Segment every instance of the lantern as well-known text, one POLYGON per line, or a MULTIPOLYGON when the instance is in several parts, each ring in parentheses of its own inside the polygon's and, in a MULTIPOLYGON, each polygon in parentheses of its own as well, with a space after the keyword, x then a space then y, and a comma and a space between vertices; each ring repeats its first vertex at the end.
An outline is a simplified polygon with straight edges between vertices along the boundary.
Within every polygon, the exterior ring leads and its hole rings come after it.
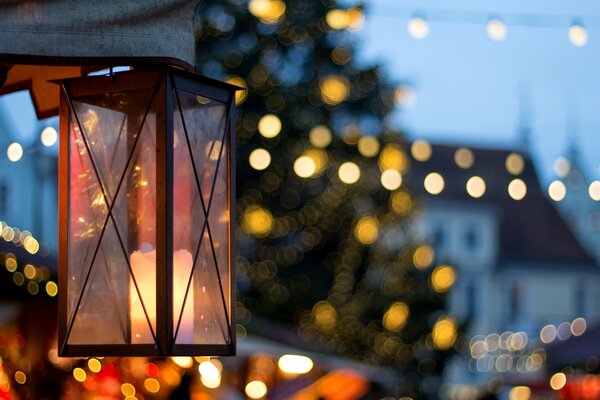
POLYGON ((62 356, 100 356, 231 355, 235 353, 233 262, 233 234, 230 223, 233 218, 233 131, 230 121, 236 87, 170 67, 126 71, 105 76, 91 76, 60 81, 59 230, 59 351, 62 356))

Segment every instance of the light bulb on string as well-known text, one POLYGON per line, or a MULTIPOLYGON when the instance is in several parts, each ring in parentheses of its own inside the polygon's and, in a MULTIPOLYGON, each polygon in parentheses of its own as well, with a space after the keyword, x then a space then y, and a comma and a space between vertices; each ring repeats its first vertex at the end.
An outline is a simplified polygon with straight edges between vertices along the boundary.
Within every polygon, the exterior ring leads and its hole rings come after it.
POLYGON ((429 26, 427 21, 424 17, 418 16, 412 16, 408 22, 407 28, 409 35, 415 39, 424 39, 428 36, 429 32, 429 26))
POLYGON ((495 17, 489 19, 486 27, 487 33, 490 38, 495 41, 502 41, 506 39, 507 35, 507 27, 501 19, 495 17))
POLYGON ((587 31, 583 25, 579 21, 574 21, 571 25, 568 32, 568 36, 570 41, 574 46, 581 47, 585 46, 587 42, 588 38, 587 31))

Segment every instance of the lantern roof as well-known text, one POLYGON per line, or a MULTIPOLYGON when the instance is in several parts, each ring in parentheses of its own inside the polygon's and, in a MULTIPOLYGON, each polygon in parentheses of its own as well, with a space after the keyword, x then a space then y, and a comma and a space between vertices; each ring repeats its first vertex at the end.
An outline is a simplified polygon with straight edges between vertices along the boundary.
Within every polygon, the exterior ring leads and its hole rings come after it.
POLYGON ((0 95, 20 90, 30 90, 38 118, 45 118, 56 114, 58 110, 58 86, 49 84, 48 80, 82 76, 92 71, 119 65, 139 65, 158 64, 171 65, 190 71, 194 70, 195 44, 193 30, 194 15, 199 0, 147 0, 142 2, 131 0, 115 2, 93 2, 74 0, 55 0, 51 2, 42 2, 35 0, 25 0, 16 2, 0 2, 0 95))

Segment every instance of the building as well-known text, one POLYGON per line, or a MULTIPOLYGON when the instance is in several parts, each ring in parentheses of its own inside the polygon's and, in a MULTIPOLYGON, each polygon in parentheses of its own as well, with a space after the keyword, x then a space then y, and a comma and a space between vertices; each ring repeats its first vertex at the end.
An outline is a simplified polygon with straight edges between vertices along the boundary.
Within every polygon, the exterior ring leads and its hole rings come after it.
POLYGON ((35 113, 27 92, 3 96, 0 102, 0 220, 3 224, 16 229, 17 236, 11 239, 18 241, 19 232, 28 231, 39 241, 42 252, 56 255, 58 239, 57 222, 58 199, 57 184, 58 171, 57 154, 57 143, 47 148, 40 140, 40 134, 46 126, 57 128, 57 121, 53 120, 40 123, 35 117, 35 113), (25 104, 20 109, 24 115, 17 119, 11 114, 16 108, 9 109, 9 103, 21 101, 25 104), (21 120, 28 121, 22 124, 21 120), (18 145, 11 146, 14 142, 18 145))
POLYGON ((600 319, 600 270, 594 258, 584 249, 542 188, 533 164, 528 155, 521 152, 499 149, 465 148, 415 141, 411 147, 413 157, 408 184, 422 200, 422 211, 416 222, 416 237, 430 242, 434 248, 437 261, 453 265, 457 270, 457 279, 448 299, 447 310, 457 318, 470 341, 464 350, 468 357, 457 361, 449 374, 449 381, 466 384, 481 384, 500 374, 506 379, 535 381, 543 370, 546 344, 572 335, 571 322, 580 317, 591 324, 600 319))

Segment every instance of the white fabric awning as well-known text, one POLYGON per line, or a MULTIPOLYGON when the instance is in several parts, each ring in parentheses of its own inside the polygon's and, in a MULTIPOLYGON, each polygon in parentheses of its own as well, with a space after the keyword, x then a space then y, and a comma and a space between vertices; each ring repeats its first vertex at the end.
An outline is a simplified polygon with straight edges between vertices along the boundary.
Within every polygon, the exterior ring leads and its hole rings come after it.
POLYGON ((81 75, 93 67, 106 67, 116 65, 167 64, 191 70, 194 66, 195 48, 193 25, 195 10, 200 0, 128 0, 110 1, 88 0, 0 0, 0 87, 5 77, 6 81, 0 94, 30 88, 40 118, 54 113, 54 101, 44 99, 49 91, 58 94, 58 88, 53 89, 45 81, 81 75))

